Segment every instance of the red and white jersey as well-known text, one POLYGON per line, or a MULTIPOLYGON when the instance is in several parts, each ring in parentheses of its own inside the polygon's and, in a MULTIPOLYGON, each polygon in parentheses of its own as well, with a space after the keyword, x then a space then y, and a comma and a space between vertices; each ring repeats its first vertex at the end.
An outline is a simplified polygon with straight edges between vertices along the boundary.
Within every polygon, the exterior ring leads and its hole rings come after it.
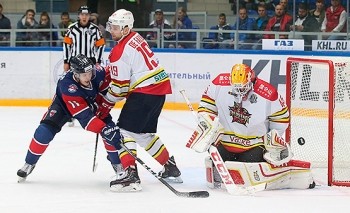
POLYGON ((274 87, 269 83, 257 78, 253 88, 248 94, 247 99, 243 100, 241 104, 239 103, 237 98, 232 94, 232 87, 229 82, 229 74, 221 74, 209 85, 202 96, 198 110, 199 113, 210 113, 219 116, 219 120, 224 128, 224 134, 221 140, 222 145, 230 152, 239 153, 264 144, 262 138, 267 133, 272 129, 276 129, 280 135, 283 135, 289 124, 289 110, 285 102, 274 87))
POLYGON ((132 92, 144 93, 145 94, 160 95, 171 94, 171 88, 170 79, 167 73, 166 73, 146 41, 141 35, 135 32, 130 32, 127 36, 120 41, 118 43, 111 51, 109 57, 110 64, 109 67, 112 81, 111 82, 109 91, 106 97, 111 101, 116 102, 128 96, 132 92))

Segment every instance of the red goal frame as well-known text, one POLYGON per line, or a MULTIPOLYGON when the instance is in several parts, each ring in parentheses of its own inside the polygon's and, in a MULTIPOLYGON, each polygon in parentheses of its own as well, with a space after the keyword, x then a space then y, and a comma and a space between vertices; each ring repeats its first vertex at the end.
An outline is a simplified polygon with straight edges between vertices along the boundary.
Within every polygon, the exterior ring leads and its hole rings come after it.
MULTIPOLYGON (((291 73, 292 63, 297 62, 319 64, 323 64, 328 66, 329 70, 329 79, 328 86, 329 91, 328 112, 328 155, 327 170, 328 174, 327 181, 329 186, 335 185, 336 186, 350 186, 350 182, 344 181, 339 181, 335 180, 333 175, 334 167, 333 161, 334 155, 333 157, 334 145, 334 119, 333 119, 335 99, 334 97, 335 93, 334 89, 335 87, 335 69, 333 61, 329 60, 304 58, 288 57, 286 65, 286 101, 287 105, 291 110, 291 73)), ((291 140, 291 127, 290 124, 286 132, 286 140, 289 141, 291 140)), ((289 119, 293 119, 292 117, 289 119)))

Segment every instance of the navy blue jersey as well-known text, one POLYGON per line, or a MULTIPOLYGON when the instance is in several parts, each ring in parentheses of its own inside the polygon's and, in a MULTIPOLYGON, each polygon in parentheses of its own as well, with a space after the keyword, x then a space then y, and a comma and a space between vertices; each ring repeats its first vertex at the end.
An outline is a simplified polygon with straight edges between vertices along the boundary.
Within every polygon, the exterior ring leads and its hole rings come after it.
POLYGON ((69 72, 62 77, 58 82, 56 90, 56 96, 54 101, 59 103, 67 112, 69 114, 78 120, 84 129, 98 133, 105 125, 103 121, 96 117, 96 112, 100 98, 106 93, 110 80, 109 73, 102 68, 96 70, 96 74, 92 77, 91 83, 89 87, 82 86, 80 83, 75 80, 73 76, 73 72, 69 72))

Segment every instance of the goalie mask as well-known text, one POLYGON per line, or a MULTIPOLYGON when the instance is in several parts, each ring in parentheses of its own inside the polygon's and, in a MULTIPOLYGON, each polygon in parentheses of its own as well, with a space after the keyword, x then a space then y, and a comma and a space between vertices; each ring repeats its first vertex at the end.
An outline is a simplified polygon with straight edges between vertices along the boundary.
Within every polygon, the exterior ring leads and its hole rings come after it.
POLYGON ((230 80, 232 87, 232 94, 239 99, 239 102, 246 98, 248 93, 252 90, 254 81, 255 81, 255 72, 248 66, 244 64, 237 64, 232 67, 230 78, 230 80))

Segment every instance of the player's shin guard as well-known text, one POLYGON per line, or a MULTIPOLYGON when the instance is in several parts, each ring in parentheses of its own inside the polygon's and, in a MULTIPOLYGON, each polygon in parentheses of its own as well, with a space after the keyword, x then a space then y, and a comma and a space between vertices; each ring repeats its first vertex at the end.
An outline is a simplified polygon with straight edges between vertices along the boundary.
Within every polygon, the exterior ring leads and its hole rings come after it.
POLYGON ((46 124, 40 124, 36 130, 34 134, 34 136, 31 141, 27 153, 25 161, 26 162, 22 168, 17 171, 17 176, 19 177, 18 182, 24 182, 29 174, 31 174, 31 173, 35 167, 35 166, 42 154, 43 154, 56 133, 54 129, 50 126, 46 124))
POLYGON ((29 164, 33 165, 37 163, 37 162, 41 156, 43 154, 54 137, 56 133, 52 127, 46 124, 40 124, 38 128, 36 130, 29 146, 29 147, 25 161, 29 164))
POLYGON ((119 160, 119 155, 118 151, 115 147, 108 143, 107 142, 104 138, 103 141, 103 142, 108 155, 107 159, 111 162, 112 165, 116 165, 121 163, 120 158, 119 160))
MULTIPOLYGON (((135 166, 136 164, 135 160, 126 150, 122 149, 121 149, 117 152, 119 152, 119 156, 122 164, 125 169, 126 169, 131 166, 135 166)), ((124 145, 128 147, 136 156, 137 154, 137 145, 135 141, 136 140, 127 139, 129 138, 124 138, 124 145)))

